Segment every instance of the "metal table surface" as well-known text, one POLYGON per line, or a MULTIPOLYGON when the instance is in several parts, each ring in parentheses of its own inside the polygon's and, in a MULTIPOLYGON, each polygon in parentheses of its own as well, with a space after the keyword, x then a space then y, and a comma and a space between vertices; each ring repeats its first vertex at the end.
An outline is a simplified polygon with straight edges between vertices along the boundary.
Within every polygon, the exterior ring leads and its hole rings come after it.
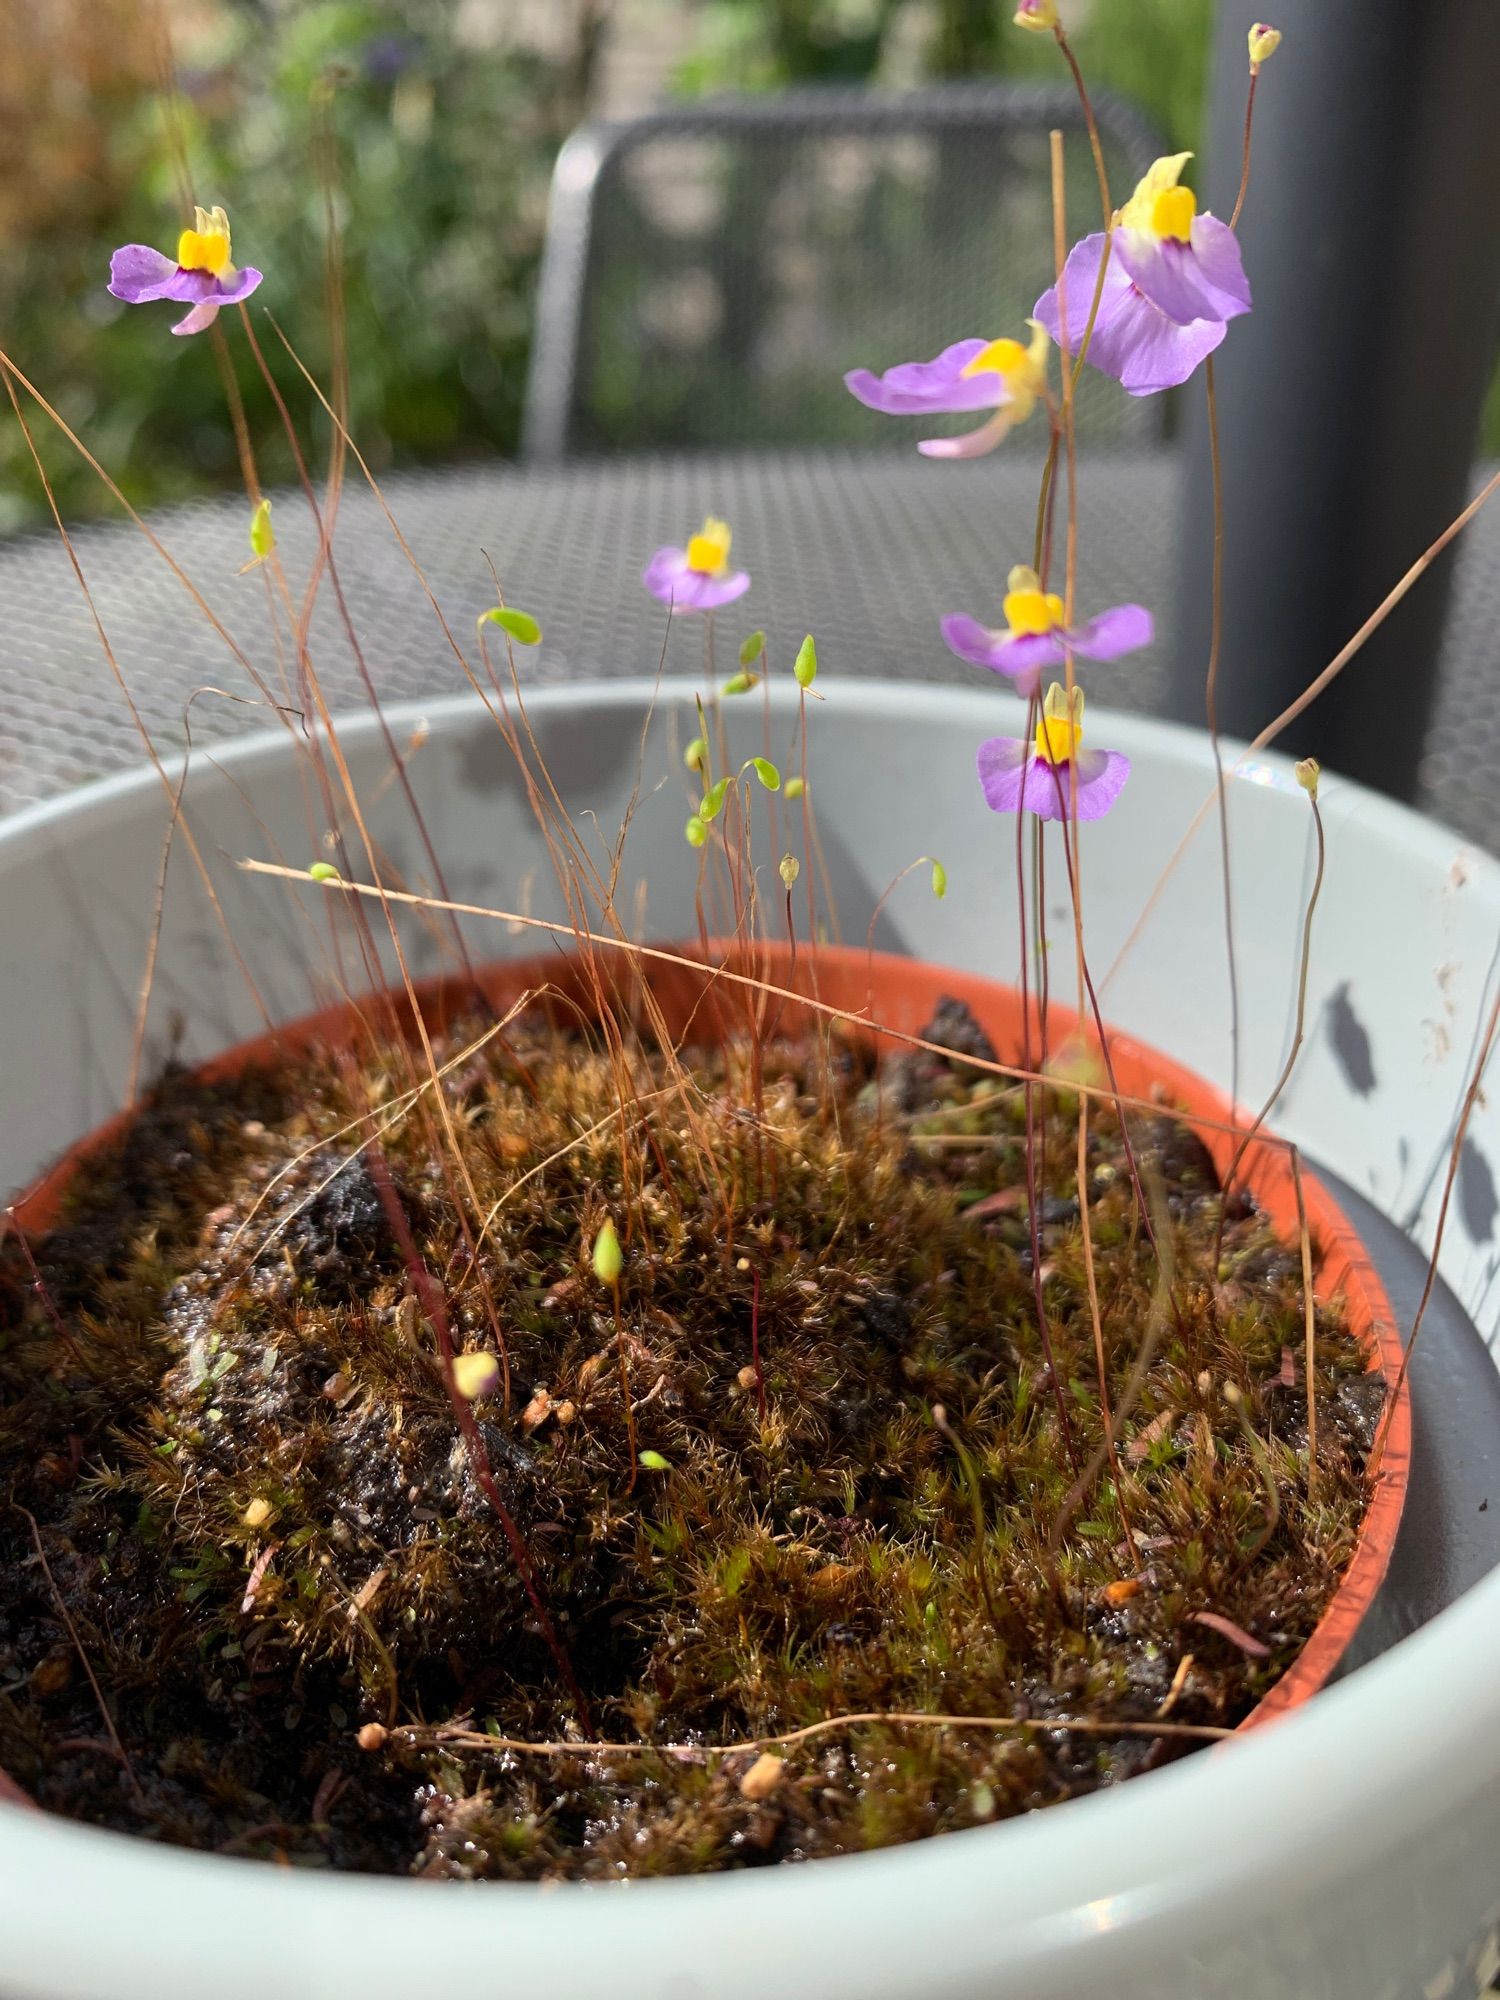
MULTIPOLYGON (((828 675, 866 673, 933 681, 973 676, 941 645, 937 616, 960 608, 996 620, 1006 567, 1030 550, 1037 478, 1035 457, 1003 454, 966 467, 931 464, 909 450, 622 458, 535 470, 507 465, 391 477, 383 491, 454 630, 465 641, 494 595, 484 556, 493 558, 509 600, 533 611, 544 625, 544 644, 523 661, 527 676, 546 681, 654 671, 661 648, 665 613, 639 586, 639 570, 658 543, 683 540, 709 510, 729 517, 753 590, 719 618, 720 664, 728 668, 743 634, 764 626, 783 668, 804 632, 814 631, 828 675)), ((40 532, 0 548, 0 812, 140 760, 143 747, 104 659, 89 609, 57 536, 40 532)), ((149 541, 129 523, 83 528, 73 539, 100 618, 141 715, 160 749, 182 745, 184 703, 202 686, 249 698, 249 706, 209 693, 194 701, 192 730, 199 745, 269 720, 249 678, 149 541)), ((1169 449, 1092 456, 1079 479, 1084 609, 1136 598, 1156 611, 1160 636, 1152 650, 1088 674, 1097 701, 1143 711, 1162 707, 1172 602, 1179 465, 1169 449)), ((1480 844, 1500 848, 1492 774, 1500 757, 1500 506, 1472 524, 1461 545, 1437 711, 1425 750, 1420 805, 1480 844)), ((360 643, 382 700, 454 692, 464 681, 419 582, 356 468, 338 510, 333 549, 360 643)), ((250 658, 276 684, 276 655, 261 577, 246 573, 248 507, 239 500, 194 504, 152 515, 150 525, 250 658)), ((313 618, 311 652, 333 708, 363 705, 356 665, 326 583, 313 618)), ((317 541, 301 494, 282 493, 273 508, 278 541, 295 588, 305 576, 317 541)), ((668 671, 701 670, 701 620, 683 620, 670 639, 668 671)))

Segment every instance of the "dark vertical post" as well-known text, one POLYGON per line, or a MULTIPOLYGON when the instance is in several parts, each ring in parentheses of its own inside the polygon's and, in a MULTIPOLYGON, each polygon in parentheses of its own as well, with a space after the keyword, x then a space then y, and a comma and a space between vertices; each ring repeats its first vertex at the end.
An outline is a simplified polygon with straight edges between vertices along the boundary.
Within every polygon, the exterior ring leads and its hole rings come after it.
MULTIPOLYGON (((1228 218, 1238 185, 1251 22, 1266 17, 1286 34, 1259 81, 1251 187, 1240 231, 1256 309, 1232 325, 1216 364, 1227 522, 1219 720, 1226 733, 1250 737, 1306 686, 1465 502, 1480 410, 1500 331, 1500 0, 1318 0, 1314 7, 1277 0, 1220 0, 1207 158, 1197 178, 1201 204, 1228 218)), ((1450 577, 1445 557, 1289 734, 1284 747, 1400 796, 1412 795, 1434 688, 1450 577)), ((1202 374, 1187 385, 1186 470, 1172 692, 1173 714, 1201 722, 1210 633, 1212 505, 1202 374)))

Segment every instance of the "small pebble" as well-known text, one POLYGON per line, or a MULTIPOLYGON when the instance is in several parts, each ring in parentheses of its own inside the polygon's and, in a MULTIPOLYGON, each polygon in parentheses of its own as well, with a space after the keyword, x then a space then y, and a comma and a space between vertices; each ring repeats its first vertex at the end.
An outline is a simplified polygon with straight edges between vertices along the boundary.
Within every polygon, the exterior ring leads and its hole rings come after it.
POLYGON ((753 1803, 758 1803, 770 1797, 780 1785, 784 1772, 784 1760, 768 1751, 758 1756, 740 1778, 739 1791, 744 1798, 753 1803))
POLYGON ((272 1509, 270 1503, 262 1497, 256 1497, 249 1502, 242 1516, 243 1526, 253 1530, 259 1530, 271 1519, 272 1509))
POLYGON ((359 1749, 368 1752, 378 1751, 385 1743, 389 1733, 383 1724, 373 1721, 362 1726, 357 1733, 356 1739, 359 1749))
POLYGON ((533 1431, 546 1421, 553 1412, 554 1408, 549 1392, 544 1388, 539 1388, 534 1394, 521 1416, 521 1422, 524 1429, 529 1432, 533 1431))
POLYGON ((322 1395, 331 1401, 338 1401, 348 1393, 350 1386, 349 1378, 343 1370, 337 1370, 327 1378, 322 1386, 322 1395))

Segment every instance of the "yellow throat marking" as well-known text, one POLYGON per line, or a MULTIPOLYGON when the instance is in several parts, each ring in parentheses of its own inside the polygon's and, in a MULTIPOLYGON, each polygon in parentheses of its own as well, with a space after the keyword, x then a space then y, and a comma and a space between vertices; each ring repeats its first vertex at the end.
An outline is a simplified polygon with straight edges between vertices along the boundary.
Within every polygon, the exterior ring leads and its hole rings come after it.
POLYGON ((1007 593, 1003 600, 1002 611, 1012 637, 1043 636, 1061 626, 1064 621, 1064 602, 1057 594, 1043 592, 1036 571, 1018 565, 1009 573, 1007 593))
POLYGON ((205 271, 216 277, 220 276, 230 267, 231 239, 227 216, 222 207, 217 206, 209 212, 199 207, 195 209, 195 225, 181 232, 177 250, 177 264, 184 269, 205 271))
POLYGON ((1083 692, 1075 688, 1070 702, 1064 687, 1054 682, 1048 692, 1036 734, 1036 749, 1039 757, 1056 768, 1075 759, 1082 736, 1083 692))
POLYGON ((702 530, 690 538, 686 552, 687 564, 691 570, 712 577, 721 576, 728 567, 732 538, 731 529, 726 522, 711 516, 706 519, 702 530))
POLYGON ((1155 160, 1119 214, 1122 227, 1155 236, 1159 240, 1188 241, 1197 211, 1196 197, 1192 190, 1179 185, 1181 174, 1193 154, 1184 153, 1155 160))

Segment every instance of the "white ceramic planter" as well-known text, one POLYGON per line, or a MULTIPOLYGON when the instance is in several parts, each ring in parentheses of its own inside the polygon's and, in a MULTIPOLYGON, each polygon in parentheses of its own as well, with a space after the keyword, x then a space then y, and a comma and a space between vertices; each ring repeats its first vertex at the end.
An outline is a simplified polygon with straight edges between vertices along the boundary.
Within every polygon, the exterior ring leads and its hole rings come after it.
MULTIPOLYGON (((441 1889, 403 1881, 324 1877, 174 1851, 0 1806, 0 1988, 9 2000, 296 2000, 316 1996, 651 2000, 761 2000, 769 1989, 839 2000, 1076 2000, 1402 2000, 1476 1992, 1500 1909, 1500 1577, 1493 1574, 1422 1630, 1273 1729, 1044 1815, 842 1862, 677 1882, 601 1887, 441 1889)), ((1315 941, 1309 1043, 1277 1124, 1424 1240, 1436 1208, 1444 1150, 1497 966, 1500 867, 1428 823, 1331 778, 1323 784, 1331 867, 1315 941)), ((168 810, 160 780, 148 773, 108 782, 0 825, 0 1188, 14 1188, 117 1106, 168 810)), ((831 680, 815 719, 812 779, 846 935, 858 939, 886 883, 923 849, 944 858, 952 887, 938 904, 915 875, 886 906, 879 943, 1007 978, 1016 965, 1009 829, 984 810, 973 775, 974 745, 1014 713, 994 695, 831 680)), ((187 817, 269 1012, 289 1019, 329 996, 311 983, 328 896, 242 873, 238 856, 311 860, 302 785, 283 735, 250 738, 194 768, 187 817)), ((558 916, 542 848, 495 727, 468 698, 434 704, 411 775, 455 896, 558 916)), ((1310 864, 1308 807, 1286 763, 1262 757, 1233 786, 1248 1101, 1270 1086, 1288 1036, 1299 916, 1310 864)), ((1214 828, 1209 817, 1140 938, 1107 979, 1108 1017, 1227 1086, 1229 1051, 1214 828)), ((1091 740, 1127 750, 1135 773, 1113 817, 1085 834, 1085 900, 1095 973, 1108 971, 1213 779, 1206 741, 1175 728, 1091 712, 1091 740)), ((255 1032, 260 1022, 185 849, 178 847, 169 879, 153 1020, 158 1048, 178 1016, 186 1055, 202 1057, 255 1032)), ((532 716, 565 800, 612 831, 634 782, 648 686, 622 682, 537 693, 532 716)), ((691 934, 695 859, 682 840, 681 739, 696 732, 687 688, 667 688, 644 755, 645 791, 628 850, 622 908, 648 883, 647 929, 659 938, 691 934)), ((1500 1095, 1477 1113, 1441 1268, 1488 1340, 1495 1334, 1500 1095)), ((423 877, 422 852, 371 721, 353 721, 341 737, 379 838, 409 878, 423 877)), ((534 953, 537 937, 474 919, 465 928, 476 956, 534 953)), ((406 930, 418 968, 434 969, 431 941, 415 920, 406 930)), ((745 706, 743 754, 759 749, 759 707, 745 706)), ((778 752, 793 710, 777 702, 778 752)))

